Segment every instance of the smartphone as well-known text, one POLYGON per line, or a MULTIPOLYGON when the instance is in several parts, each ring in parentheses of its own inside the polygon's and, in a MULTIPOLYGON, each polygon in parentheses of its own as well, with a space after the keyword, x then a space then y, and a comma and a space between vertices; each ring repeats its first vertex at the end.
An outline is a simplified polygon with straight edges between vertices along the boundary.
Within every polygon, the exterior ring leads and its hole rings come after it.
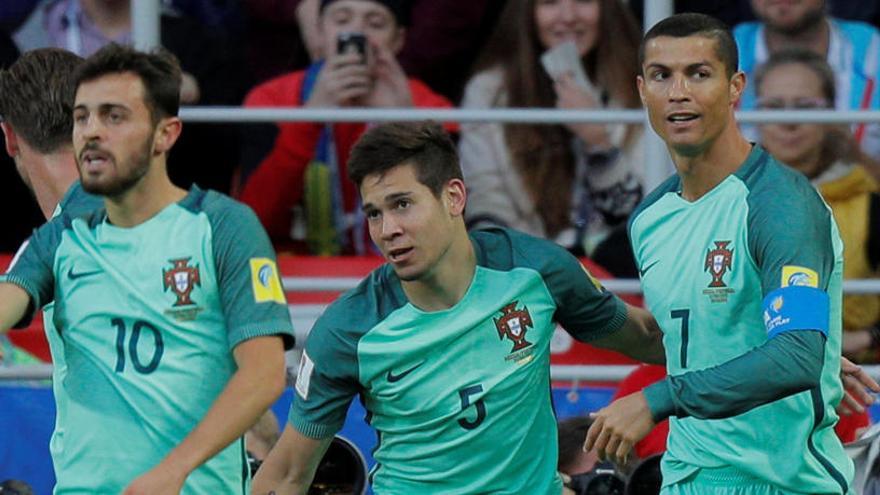
POLYGON ((356 53, 360 55, 362 60, 366 63, 366 47, 367 41, 364 34, 355 32, 348 32, 344 33, 340 33, 337 38, 337 54, 352 53, 356 53))

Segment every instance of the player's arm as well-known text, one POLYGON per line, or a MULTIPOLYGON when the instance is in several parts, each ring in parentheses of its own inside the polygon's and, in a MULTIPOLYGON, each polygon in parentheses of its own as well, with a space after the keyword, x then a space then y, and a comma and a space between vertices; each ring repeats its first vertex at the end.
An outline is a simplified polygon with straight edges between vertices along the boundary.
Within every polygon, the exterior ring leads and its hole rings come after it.
POLYGON ((177 493, 189 474, 199 466, 245 433, 280 395, 283 391, 286 379, 286 372, 283 342, 281 336, 261 336, 241 342, 232 352, 238 368, 203 418, 178 446, 173 449, 157 466, 133 482, 126 490, 125 494, 142 494, 163 493, 168 489, 177 493))
POLYGON ((627 317, 620 329, 611 334, 592 341, 591 344, 599 347, 616 351, 643 362, 654 364, 665 364, 665 353, 662 342, 662 331, 653 316, 646 310, 630 305, 626 305, 627 317))
POLYGON ((26 291, 17 285, 10 283, 0 283, 0 333, 4 333, 15 326, 24 319, 29 308, 30 302, 30 297, 26 291))
POLYGON ((314 439, 305 436, 288 423, 279 440, 263 462, 253 481, 252 488, 252 495, 264 495, 274 492, 275 495, 305 495, 308 491, 318 466, 332 440, 332 436, 322 439, 314 439))

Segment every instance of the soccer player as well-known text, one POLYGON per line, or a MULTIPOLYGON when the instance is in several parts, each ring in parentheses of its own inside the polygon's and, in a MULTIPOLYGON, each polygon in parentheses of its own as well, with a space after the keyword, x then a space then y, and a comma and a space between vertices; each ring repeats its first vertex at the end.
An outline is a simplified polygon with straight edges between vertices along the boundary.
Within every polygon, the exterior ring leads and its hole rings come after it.
POLYGON ((468 234, 463 219, 467 194, 454 144, 437 124, 385 124, 369 130, 354 147, 348 166, 349 176, 358 186, 371 237, 388 261, 354 289, 343 295, 319 318, 309 336, 297 377, 296 394, 285 431, 254 480, 254 493, 305 494, 318 463, 334 434, 341 428, 351 399, 359 394, 380 437, 371 480, 375 493, 470 493, 559 494, 562 486, 557 471, 556 423, 550 398, 549 343, 557 323, 577 338, 651 362, 663 361, 663 351, 654 319, 644 310, 630 307, 602 288, 574 257, 553 243, 500 227, 468 234))
POLYGON ((638 86, 652 126, 666 143, 678 172, 648 196, 630 219, 630 234, 641 275, 646 303, 663 330, 668 378, 615 402, 597 414, 584 448, 598 448, 602 456, 622 461, 631 446, 657 422, 671 416, 668 450, 663 459, 663 493, 667 495, 710 493, 717 494, 848 493, 854 469, 833 430, 843 390, 840 382, 842 245, 829 210, 803 175, 781 165, 759 146, 744 139, 735 122, 734 108, 746 84, 744 73, 737 71, 737 48, 726 25, 705 15, 681 14, 662 20, 643 37, 638 86))
MULTIPOLYGON (((4 133, 6 151, 14 160, 17 170, 23 181, 31 190, 46 218, 59 214, 62 210, 75 213, 91 211, 102 204, 100 198, 84 192, 79 182, 72 141, 72 100, 74 88, 73 73, 82 61, 81 57, 65 50, 48 48, 26 52, 7 69, 0 71, 0 127, 4 133)), ((56 422, 49 447, 53 460, 60 458, 62 452, 63 426, 58 420, 66 413, 66 397, 61 388, 66 370, 63 341, 53 323, 53 303, 44 306, 43 324, 53 361, 53 392, 56 409, 56 422)))
POLYGON ((110 44, 84 62, 75 73, 76 93, 73 115, 73 143, 83 189, 104 197, 104 207, 85 214, 66 211, 36 231, 0 283, 0 331, 27 323, 32 310, 55 300, 54 322, 61 337, 67 366, 61 390, 67 397, 66 413, 58 419, 64 429, 63 448, 56 459, 57 493, 245 493, 249 479, 242 435, 279 395, 285 383, 284 347, 292 344, 292 328, 268 238, 251 211, 227 197, 194 187, 187 191, 175 187, 168 178, 165 158, 182 130, 177 116, 181 74, 175 59, 163 51, 149 54, 110 44))

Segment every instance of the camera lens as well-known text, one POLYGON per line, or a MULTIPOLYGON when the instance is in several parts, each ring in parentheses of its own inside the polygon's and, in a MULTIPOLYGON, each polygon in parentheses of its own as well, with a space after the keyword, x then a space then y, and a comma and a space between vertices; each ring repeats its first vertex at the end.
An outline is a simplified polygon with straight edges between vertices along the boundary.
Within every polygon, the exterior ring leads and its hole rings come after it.
POLYGON ((625 495, 625 481, 620 477, 611 473, 602 473, 597 475, 587 483, 582 495, 625 495))

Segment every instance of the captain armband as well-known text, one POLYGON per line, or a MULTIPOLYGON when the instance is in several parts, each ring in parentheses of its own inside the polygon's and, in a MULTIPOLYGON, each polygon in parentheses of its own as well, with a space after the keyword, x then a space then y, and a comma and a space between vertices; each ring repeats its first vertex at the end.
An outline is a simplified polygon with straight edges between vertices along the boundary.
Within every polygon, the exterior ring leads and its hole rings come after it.
POLYGON ((786 286, 773 291, 764 298, 763 305, 763 317, 768 338, 772 338, 784 332, 806 330, 819 331, 827 338, 828 334, 830 310, 828 294, 818 288, 806 286, 786 286))

